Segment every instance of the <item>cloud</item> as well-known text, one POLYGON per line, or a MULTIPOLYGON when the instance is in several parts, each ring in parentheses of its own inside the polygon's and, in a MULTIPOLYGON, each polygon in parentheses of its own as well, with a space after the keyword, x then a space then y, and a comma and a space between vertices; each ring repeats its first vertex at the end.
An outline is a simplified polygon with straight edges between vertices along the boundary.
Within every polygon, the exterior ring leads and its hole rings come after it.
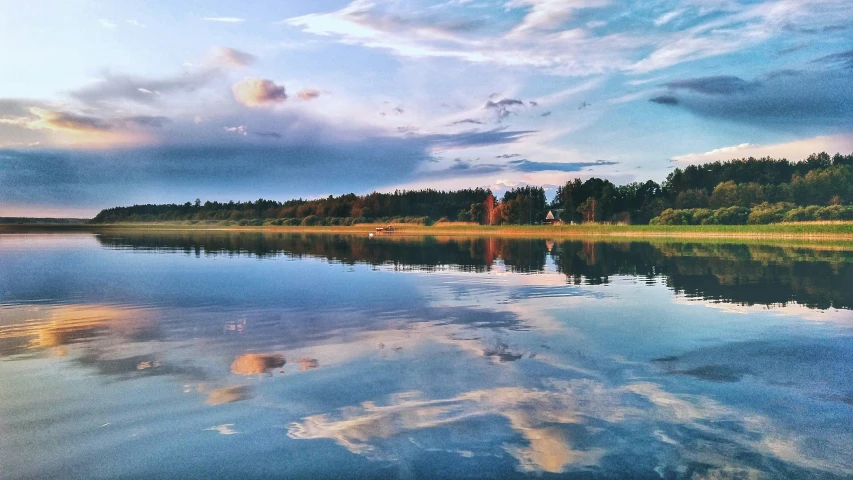
POLYGON ((553 113, 550 111, 548 111, 541 114, 540 113, 540 117, 547 117, 551 115, 553 113))
POLYGON ((816 152, 840 153, 845 154, 853 153, 853 133, 830 136, 820 136, 775 144, 759 145, 748 143, 719 148, 703 153, 691 153, 673 157, 674 161, 685 164, 696 164, 730 160, 737 158, 760 157, 785 158, 794 161, 803 159, 816 152))
POLYGON ((301 100, 306 101, 312 100, 318 98, 321 94, 319 90, 314 89, 310 88, 304 88, 297 93, 297 97, 301 100))
POLYGON ((497 155, 495 158, 503 159, 507 159, 521 156, 521 155, 517 153, 512 153, 514 154, 507 154, 497 155))
POLYGON ((281 139, 282 135, 280 133, 274 132, 261 131, 257 132, 251 132, 252 135, 258 136, 263 138, 274 139, 281 139))
POLYGON ((35 107, 29 110, 38 118, 27 123, 27 128, 40 129, 47 129, 56 131, 83 132, 100 132, 107 131, 112 129, 112 125, 98 118, 66 112, 56 111, 52 111, 35 107))
POLYGON ((530 7, 522 22, 514 28, 510 34, 512 36, 519 36, 536 33, 545 30, 554 30, 558 29, 573 16, 576 9, 599 8, 609 5, 610 0, 511 0, 504 5, 508 9, 523 7, 530 7))
POLYGON ((499 108, 497 109, 506 108, 515 105, 524 105, 523 101, 515 99, 504 98, 496 102, 491 101, 491 100, 486 103, 485 108, 499 108))
POLYGON ((734 76, 712 76, 673 81, 665 84, 665 86, 672 90, 689 90, 694 92, 712 95, 724 95, 742 92, 745 92, 756 87, 756 85, 734 76))
POLYGON ((417 138, 430 148, 443 149, 447 149, 512 143, 535 132, 530 130, 520 130, 512 131, 500 128, 484 131, 476 131, 463 132, 455 134, 437 134, 423 135, 417 138))
POLYGON ((684 9, 677 9, 668 12, 660 16, 654 20, 654 26, 662 26, 670 22, 677 17, 684 13, 684 9))
POLYGON ((91 208, 93 214, 101 208, 137 203, 184 202, 186 197, 206 196, 229 199, 284 198, 315 195, 318 184, 330 192, 369 191, 380 186, 412 181, 422 176, 421 169, 437 151, 513 143, 534 132, 500 129, 443 134, 389 136, 376 130, 330 124, 302 112, 255 109, 231 114, 205 115, 205 122, 196 124, 191 117, 171 120, 141 117, 102 118, 76 114, 45 113, 43 122, 49 122, 50 128, 75 129, 64 133, 88 142, 106 138, 121 145, 108 149, 93 150, 81 147, 71 150, 40 148, 2 151, 4 159, 0 164, 0 205, 39 205, 72 209, 91 208))
POLYGON ((242 23, 246 21, 246 18, 234 17, 204 17, 204 20, 207 21, 225 23, 242 23))
POLYGON ((121 117, 114 122, 119 126, 132 127, 155 128, 161 128, 172 121, 170 118, 164 116, 144 115, 137 115, 133 116, 121 117))
POLYGON ((271 105, 284 102, 288 98, 285 91, 285 87, 277 85, 271 80, 260 78, 247 78, 232 85, 232 91, 236 100, 241 104, 252 107, 271 105))
POLYGON ((819 127, 853 127, 853 89, 849 88, 850 80, 848 71, 831 68, 818 70, 802 71, 790 70, 775 72, 754 81, 748 81, 732 76, 709 77, 680 80, 667 83, 668 92, 650 99, 654 103, 685 109, 700 116, 778 128, 790 126, 819 127))
POLYGON ((574 162, 570 163, 558 162, 539 162, 522 159, 508 162, 510 168, 516 171, 525 172, 553 171, 568 172, 578 172, 585 168, 597 166, 604 166, 615 165, 619 163, 610 161, 598 160, 594 162, 574 162))
POLYGON ((135 19, 129 19, 125 22, 136 27, 141 28, 146 28, 146 25, 142 23, 135 19))
POLYGON ((485 104, 484 109, 495 111, 498 123, 499 123, 510 115, 517 112, 513 111, 513 107, 525 105, 523 101, 516 99, 504 98, 496 102, 490 100, 485 104))
POLYGON ((659 95, 661 96, 654 97, 649 100, 651 102, 660 104, 665 105, 678 105, 679 102, 677 98, 671 95, 659 95))
POLYGON ((102 18, 97 21, 101 24, 101 26, 107 29, 115 29, 117 26, 117 24, 107 19, 102 18))
POLYGON ((849 69, 853 69, 853 50, 848 50, 846 51, 832 54, 821 57, 813 61, 813 63, 819 63, 827 65, 845 68, 849 69))
POLYGON ((193 92, 206 85, 221 75, 221 70, 214 68, 206 68, 197 70, 189 70, 171 77, 157 78, 145 77, 123 74, 104 73, 101 79, 85 87, 70 91, 70 97, 91 105, 98 105, 107 101, 129 101, 142 104, 152 104, 160 101, 159 95, 151 95, 155 92, 162 95, 185 92, 193 92))
POLYGON ((826 35, 836 31, 833 27, 838 25, 838 18, 848 18, 851 12, 849 3, 839 1, 813 0, 779 0, 749 4, 727 2, 693 11, 691 20, 698 22, 688 28, 659 37, 655 50, 627 69, 637 73, 643 73, 664 68, 682 63, 744 50, 777 37, 791 38, 791 25, 797 25, 799 29, 819 31, 826 35))
POLYGON ((498 164, 486 164, 474 163, 470 160, 465 160, 456 158, 450 166, 440 169, 427 171, 419 175, 419 179, 429 179, 433 180, 475 176, 491 174, 504 171, 506 166, 498 164))
POLYGON ((224 127, 225 132, 236 133, 245 136, 247 135, 247 130, 245 126, 243 125, 238 125, 240 126, 228 127, 224 127))
POLYGON ((0 123, 10 124, 36 130, 42 129, 75 133, 94 133, 111 131, 117 129, 152 128, 159 128, 170 122, 169 118, 162 116, 139 115, 110 118, 103 118, 63 111, 53 110, 37 107, 33 107, 28 110, 34 116, 7 118, 0 119, 0 123))
POLYGON ((467 119, 458 120, 451 123, 446 126, 453 126, 463 124, 471 124, 482 125, 486 123, 483 121, 471 118, 467 118, 467 119))
MULTIPOLYGON (((570 163, 560 162, 538 162, 525 159, 512 160, 504 164, 488 163, 475 163, 471 161, 456 158, 450 166, 442 169, 425 172, 424 178, 449 178, 463 176, 474 176, 504 172, 521 172, 525 173, 546 172, 579 172, 586 168, 599 166, 615 165, 619 163, 600 160, 593 162, 574 162, 570 163)), ((516 154, 506 154, 495 157, 501 159, 505 159, 520 156, 516 154)))
POLYGON ((552 31, 551 25, 556 25, 557 17, 568 18, 567 13, 584 6, 581 2, 566 0, 536 0, 528 2, 517 2, 519 7, 533 6, 522 21, 512 29, 479 28, 482 20, 465 17, 466 11, 448 12, 442 16, 424 12, 394 11, 400 7, 393 3, 379 4, 362 0, 355 0, 343 8, 334 12, 308 15, 286 19, 282 23, 299 28, 306 32, 325 37, 331 37, 343 43, 388 50, 396 55, 417 58, 441 57, 454 58, 473 63, 491 63, 503 65, 540 67, 562 75, 589 75, 632 65, 628 54, 649 42, 642 37, 629 38, 625 35, 592 36, 582 28, 563 31, 552 31))
POLYGON ((69 92, 72 98, 93 106, 103 106, 108 102, 131 102, 150 105, 162 102, 164 96, 182 93, 194 93, 216 81, 225 78, 226 69, 243 67, 252 65, 258 58, 249 53, 229 47, 216 47, 211 50, 199 65, 191 65, 176 75, 157 77, 150 77, 108 72, 104 72, 98 80, 84 87, 69 92))
MULTIPOLYGON (((578 21, 579 10, 608 6, 609 0, 512 0, 504 4, 509 11, 500 22, 491 22, 490 27, 459 28, 470 21, 465 10, 445 9, 441 15, 421 10, 404 9, 398 2, 381 3, 356 0, 336 11, 290 18, 281 22, 306 32, 348 44, 388 50, 395 55, 414 58, 445 57, 472 63, 491 63, 501 65, 534 67, 556 75, 582 76, 617 71, 644 73, 667 68, 682 63, 742 51, 777 37, 792 35, 783 27, 794 22, 828 35, 837 33, 838 19, 850 17, 850 6, 847 2, 819 0, 780 0, 757 3, 720 2, 693 4, 661 14, 657 6, 639 5, 625 14, 657 21, 659 28, 649 31, 636 28, 636 22, 578 21), (602 35, 595 29, 603 24, 613 25, 612 30, 602 35), (677 18, 677 26, 670 25, 677 18)), ((583 12, 585 18, 595 13, 583 12)))
POLYGON ((212 50, 211 57, 211 63, 221 66, 228 67, 243 67, 251 65, 257 60, 257 57, 249 53, 228 47, 217 47, 212 50))

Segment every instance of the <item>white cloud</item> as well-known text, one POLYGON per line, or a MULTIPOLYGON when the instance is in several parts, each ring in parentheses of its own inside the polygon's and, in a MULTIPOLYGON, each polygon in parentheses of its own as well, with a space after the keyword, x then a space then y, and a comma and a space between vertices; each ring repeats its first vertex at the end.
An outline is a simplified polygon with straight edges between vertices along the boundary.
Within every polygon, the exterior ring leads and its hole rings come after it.
POLYGON ((775 158, 786 158, 793 161, 804 159, 810 154, 824 151, 831 154, 838 153, 847 154, 853 152, 853 133, 830 136, 820 136, 776 144, 762 145, 747 143, 718 148, 704 153, 692 153, 673 157, 674 161, 685 164, 695 164, 729 160, 734 158, 753 157, 759 158, 767 156, 775 158))
POLYGON ((100 18, 98 21, 101 25, 102 26, 107 29, 115 29, 117 26, 117 24, 107 19, 100 18))
MULTIPOLYGON (((579 2, 567 0, 538 0, 523 21, 511 30, 488 36, 464 27, 463 23, 427 18, 404 18, 384 12, 372 3, 356 0, 344 8, 334 12, 290 18, 281 22, 320 36, 333 36, 343 43, 386 49, 400 56, 417 58, 438 57, 455 58, 473 63, 491 63, 514 66, 529 66, 543 68, 562 75, 588 75, 631 66, 630 53, 648 43, 648 39, 619 34, 595 37, 581 27, 565 30, 556 29, 531 35, 525 33, 551 28, 558 18, 567 18, 566 14, 553 10, 557 7, 580 8, 579 2)), ((604 5, 604 0, 597 0, 593 5, 604 5)))
POLYGON ((661 26, 666 24, 677 17, 683 13, 683 10, 679 9, 678 10, 674 10, 666 13, 658 17, 653 23, 657 26, 661 26))
POLYGON ((693 27, 675 32, 652 31, 641 34, 628 28, 601 36, 593 34, 592 30, 605 24, 605 20, 597 18, 579 24, 575 20, 577 10, 608 6, 610 0, 512 0, 504 4, 507 10, 527 9, 523 17, 499 31, 461 28, 462 24, 451 19, 394 10, 394 6, 379 5, 363 0, 356 0, 340 10, 291 18, 280 22, 320 36, 333 37, 344 43, 388 50, 399 56, 418 58, 431 57, 448 57, 474 63, 493 63, 503 65, 536 67, 559 75, 577 76, 616 71, 643 73, 662 69, 681 63, 740 51, 782 34, 791 22, 802 22, 811 25, 827 25, 850 16, 850 3, 837 0, 777 0, 750 6, 743 6, 728 2, 706 2, 673 10, 658 16, 654 21, 659 27, 683 17, 700 22, 693 27), (711 11, 720 13, 707 20, 704 16, 711 11))
POLYGON ((224 23, 241 23, 247 21, 243 18, 235 17, 205 17, 204 20, 207 21, 217 22, 224 23))
POLYGON ((238 125, 240 126, 230 127, 224 127, 225 132, 236 133, 245 136, 247 135, 247 130, 245 126, 243 125, 238 125))
POLYGON ((514 28, 510 35, 524 35, 544 30, 553 30, 557 29, 573 16, 575 10, 579 9, 603 7, 609 4, 610 0, 511 0, 506 5, 507 9, 529 6, 530 10, 519 25, 514 28))

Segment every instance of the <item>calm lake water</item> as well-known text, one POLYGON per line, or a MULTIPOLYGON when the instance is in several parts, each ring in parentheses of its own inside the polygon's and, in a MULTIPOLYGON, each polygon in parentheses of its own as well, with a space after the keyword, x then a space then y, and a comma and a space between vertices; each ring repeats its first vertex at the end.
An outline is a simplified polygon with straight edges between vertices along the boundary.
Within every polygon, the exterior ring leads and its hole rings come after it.
POLYGON ((599 243, 521 239, 380 238, 240 233, 0 235, 0 475, 1 479, 98 478, 751 478, 853 478, 853 249, 688 243, 599 243))

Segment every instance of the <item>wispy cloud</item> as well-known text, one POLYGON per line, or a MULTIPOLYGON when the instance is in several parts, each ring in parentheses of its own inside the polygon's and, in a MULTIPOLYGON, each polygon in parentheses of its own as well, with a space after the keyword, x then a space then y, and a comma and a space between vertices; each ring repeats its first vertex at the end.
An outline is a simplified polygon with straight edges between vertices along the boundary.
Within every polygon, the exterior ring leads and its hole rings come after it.
POLYGON ((282 22, 310 33, 335 38, 345 43, 385 49, 404 57, 449 57, 469 62, 536 67, 562 75, 581 76, 619 70, 636 73, 645 73, 687 62, 743 50, 785 33, 784 26, 799 22, 821 29, 838 25, 838 19, 850 14, 851 7, 843 2, 832 0, 775 0, 747 6, 729 2, 677 8, 657 16, 653 22, 659 27, 667 26, 676 19, 690 27, 639 33, 636 29, 624 27, 603 35, 593 33, 599 25, 577 24, 571 22, 578 10, 602 8, 611 4, 608 0, 581 1, 575 0, 511 0, 505 4, 506 9, 524 11, 524 16, 504 30, 459 27, 467 22, 449 14, 445 17, 414 11, 396 12, 393 5, 380 5, 362 0, 357 0, 337 11, 290 18, 282 22))
POLYGON ((242 23, 246 21, 246 18, 234 17, 204 17, 204 20, 207 21, 225 23, 242 23))
POLYGON ((251 65, 257 60, 256 56, 243 51, 228 47, 215 47, 209 56, 211 64, 226 67, 243 67, 251 65))
POLYGON ((99 80, 87 86, 71 91, 70 95, 74 98, 88 104, 97 105, 105 101, 130 101, 145 104, 150 104, 158 101, 158 95, 151 95, 151 92, 158 92, 164 94, 195 91, 221 75, 220 70, 213 68, 205 68, 194 70, 187 70, 177 75, 157 78, 105 72, 99 80))
POLYGON ((516 29, 497 34, 470 27, 471 21, 449 16, 445 18, 432 15, 388 12, 389 6, 382 6, 362 0, 356 0, 338 11, 320 14, 313 14, 286 19, 282 23, 300 28, 306 32, 324 36, 332 36, 345 43, 385 49, 404 57, 449 57, 475 63, 487 62, 508 65, 542 67, 561 74, 587 75, 630 65, 627 53, 649 43, 641 38, 629 38, 623 35, 613 35, 594 37, 581 28, 563 31, 551 31, 549 25, 557 25, 557 18, 567 18, 560 10, 564 8, 584 8, 581 2, 562 0, 535 1, 519 3, 517 7, 533 7, 516 29), (549 29, 538 36, 526 33, 549 29))
POLYGON ((578 172, 585 168, 599 166, 606 166, 617 165, 618 162, 600 160, 593 162, 543 162, 521 159, 508 162, 509 167, 514 170, 524 172, 552 171, 567 172, 578 172))
POLYGON ((573 16, 576 10, 583 9, 604 7, 610 4, 610 0, 511 0, 504 5, 508 9, 524 7, 529 7, 528 11, 521 22, 511 31, 510 36, 522 36, 530 34, 535 34, 542 31, 558 30, 563 27, 565 22, 573 16))
POLYGON ((467 119, 463 119, 451 122, 448 126, 454 126, 464 124, 469 124, 482 125, 486 123, 482 121, 477 119, 469 118, 465 118, 467 119))
POLYGON ((321 93, 320 91, 315 89, 309 88, 305 88, 297 92, 297 98, 304 101, 309 101, 320 97, 321 93))

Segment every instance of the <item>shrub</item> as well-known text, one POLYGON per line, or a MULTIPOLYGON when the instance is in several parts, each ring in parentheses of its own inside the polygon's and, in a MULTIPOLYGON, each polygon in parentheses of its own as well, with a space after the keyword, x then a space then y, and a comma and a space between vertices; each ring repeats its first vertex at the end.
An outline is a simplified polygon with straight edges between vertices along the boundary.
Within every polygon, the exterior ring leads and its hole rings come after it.
POLYGON ((706 224, 705 221, 713 217, 713 212, 711 209, 703 208, 698 208, 693 210, 692 225, 699 225, 706 224))
POLYGON ((780 203, 772 204, 765 202, 755 206, 751 210, 747 220, 747 224, 767 224, 779 222, 783 220, 786 211, 793 207, 793 204, 780 203))
POLYGON ((853 206, 832 205, 820 208, 815 213, 815 219, 820 220, 849 220, 853 219, 853 206))
POLYGON ((750 212, 750 208, 733 206, 734 207, 721 208, 714 211, 713 217, 715 224, 724 225, 742 225, 746 224, 750 212))
POLYGON ((692 220, 693 214, 692 210, 665 209, 661 214, 650 221, 650 225, 690 225, 692 220))
POLYGON ((325 223, 323 218, 315 215, 309 215, 302 219, 301 226, 315 226, 322 225, 325 223))

